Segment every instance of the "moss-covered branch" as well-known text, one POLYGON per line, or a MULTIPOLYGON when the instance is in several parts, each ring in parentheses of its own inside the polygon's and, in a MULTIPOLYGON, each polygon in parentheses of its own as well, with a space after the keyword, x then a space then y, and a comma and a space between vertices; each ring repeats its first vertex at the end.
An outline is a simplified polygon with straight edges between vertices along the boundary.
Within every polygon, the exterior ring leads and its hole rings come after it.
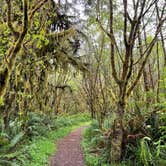
POLYGON ((19 36, 19 32, 17 31, 16 30, 13 26, 11 16, 11 0, 6 0, 7 8, 7 24, 9 28, 15 37, 16 38, 20 37, 19 36))
POLYGON ((6 91, 6 89, 8 86, 11 73, 12 72, 15 65, 15 61, 18 54, 21 49, 22 44, 25 37, 28 31, 29 25, 29 19, 31 20, 37 10, 48 1, 42 1, 34 6, 34 7, 30 13, 31 13, 30 16, 28 14, 29 0, 23 0, 23 16, 22 27, 22 31, 19 33, 15 30, 12 24, 11 15, 12 11, 13 13, 11 6, 11 0, 6 0, 7 8, 7 23, 9 28, 12 32, 15 38, 13 45, 12 45, 6 53, 5 57, 6 57, 5 61, 5 65, 1 66, 0 75, 0 97, 2 97, 5 95, 6 91))

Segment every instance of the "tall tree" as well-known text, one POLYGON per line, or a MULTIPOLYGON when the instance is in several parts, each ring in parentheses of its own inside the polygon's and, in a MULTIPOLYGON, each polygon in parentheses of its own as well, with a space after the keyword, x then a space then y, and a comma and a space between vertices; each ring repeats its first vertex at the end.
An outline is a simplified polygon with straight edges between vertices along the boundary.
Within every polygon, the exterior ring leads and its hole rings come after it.
MULTIPOLYGON (((121 159, 122 151, 122 145, 124 137, 124 128, 123 124, 124 116, 126 112, 126 105, 127 101, 131 95, 132 92, 137 85, 143 73, 145 74, 145 66, 158 39, 158 35, 161 33, 162 27, 166 19, 165 6, 166 8, 166 2, 154 0, 149 1, 143 0, 144 1, 137 0, 133 0, 132 3, 127 0, 123 0, 122 4, 119 0, 116 5, 119 3, 121 8, 123 5, 123 14, 120 13, 123 20, 122 36, 123 40, 122 52, 118 51, 120 50, 118 42, 119 39, 117 34, 114 30, 115 26, 115 18, 117 15, 117 9, 115 12, 114 8, 115 2, 112 0, 109 1, 109 9, 110 15, 109 19, 110 27, 109 33, 104 27, 98 18, 98 22, 101 28, 106 34, 110 39, 111 43, 110 44, 111 56, 110 54, 111 59, 112 75, 116 83, 119 88, 117 103, 116 118, 114 122, 113 132, 112 136, 111 145, 111 161, 118 161, 121 159), (162 5, 159 13, 157 17, 156 11, 153 17, 153 33, 149 34, 148 30, 150 23, 147 17, 154 14, 155 7, 156 3, 162 5), (121 60, 121 70, 117 71, 116 65, 118 55, 121 60), (137 49, 140 49, 140 40, 145 45, 139 52, 139 57, 137 57, 137 49), (153 36, 150 40, 147 40, 148 35, 153 36), (137 69, 137 73, 135 73, 135 69, 137 69), (156 17, 159 19, 156 22, 156 17), (145 32, 146 36, 142 33, 145 32), (148 43, 146 44, 146 40, 148 43), (120 71, 120 75, 118 74, 120 71)), ((98 5, 102 2, 98 0, 98 5)))

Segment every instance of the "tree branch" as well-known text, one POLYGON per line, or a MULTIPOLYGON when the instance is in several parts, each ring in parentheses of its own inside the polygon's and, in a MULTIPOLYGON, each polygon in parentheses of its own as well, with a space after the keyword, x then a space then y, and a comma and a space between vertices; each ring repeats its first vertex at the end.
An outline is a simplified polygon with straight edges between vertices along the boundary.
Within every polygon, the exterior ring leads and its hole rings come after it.
POLYGON ((37 10, 38 10, 49 0, 44 0, 40 1, 39 3, 39 1, 33 6, 30 12, 29 16, 29 20, 33 20, 32 19, 37 10))
POLYGON ((120 86, 120 81, 117 75, 117 72, 115 66, 115 53, 114 46, 116 41, 115 41, 113 29, 113 2, 114 1, 110 0, 110 38, 112 38, 111 43, 111 59, 112 73, 114 79, 116 83, 120 86))
POLYGON ((19 37, 19 32, 17 32, 14 28, 12 24, 11 13, 11 0, 5 0, 7 5, 7 24, 9 28, 13 34, 16 39, 19 37))
POLYGON ((155 36, 151 42, 148 48, 146 49, 144 54, 143 55, 146 53, 146 56, 143 62, 142 63, 141 67, 135 80, 131 86, 128 90, 127 92, 127 96, 128 98, 131 93, 133 89, 134 89, 138 82, 141 77, 143 70, 148 58, 150 55, 154 45, 155 45, 157 38, 157 37, 160 32, 161 28, 163 24, 166 20, 166 17, 160 21, 157 28, 155 35, 155 36))

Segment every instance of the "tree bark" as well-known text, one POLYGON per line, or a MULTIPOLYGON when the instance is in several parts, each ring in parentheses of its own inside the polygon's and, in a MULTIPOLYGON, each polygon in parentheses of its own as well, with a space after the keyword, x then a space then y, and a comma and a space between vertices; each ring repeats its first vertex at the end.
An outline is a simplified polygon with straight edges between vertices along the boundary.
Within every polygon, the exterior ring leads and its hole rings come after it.
POLYGON ((119 101, 117 105, 117 111, 116 116, 117 116, 114 122, 112 138, 111 139, 111 162, 114 163, 119 162, 121 160, 122 154, 122 150, 123 134, 123 117, 125 109, 125 102, 123 101, 119 101))

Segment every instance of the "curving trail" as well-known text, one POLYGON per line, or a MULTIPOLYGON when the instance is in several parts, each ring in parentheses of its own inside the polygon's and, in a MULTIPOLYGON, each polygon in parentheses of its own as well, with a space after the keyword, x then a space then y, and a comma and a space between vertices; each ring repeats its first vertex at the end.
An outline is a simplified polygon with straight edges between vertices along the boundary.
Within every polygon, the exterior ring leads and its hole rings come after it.
POLYGON ((82 137, 82 131, 84 130, 85 126, 83 126, 73 131, 67 136, 62 139, 58 142, 57 149, 58 149, 55 155, 52 156, 50 160, 50 166, 85 166, 84 161, 84 157, 83 153, 81 149, 81 145, 80 145, 82 137))

